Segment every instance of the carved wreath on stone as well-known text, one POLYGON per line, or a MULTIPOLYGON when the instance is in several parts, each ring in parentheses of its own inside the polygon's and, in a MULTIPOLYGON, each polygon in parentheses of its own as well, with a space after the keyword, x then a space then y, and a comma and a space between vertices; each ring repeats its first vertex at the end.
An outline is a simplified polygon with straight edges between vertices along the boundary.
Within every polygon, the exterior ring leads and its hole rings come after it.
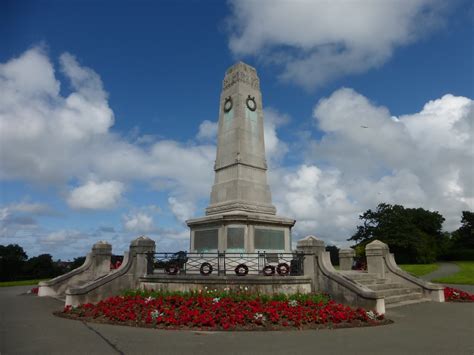
POLYGON ((233 105, 232 98, 230 95, 229 97, 225 98, 224 105, 224 111, 225 113, 229 112, 232 108, 233 105))
POLYGON ((247 100, 246 98, 246 103, 247 107, 250 111, 254 111, 256 110, 256 106, 255 97, 251 97, 249 94, 247 100))

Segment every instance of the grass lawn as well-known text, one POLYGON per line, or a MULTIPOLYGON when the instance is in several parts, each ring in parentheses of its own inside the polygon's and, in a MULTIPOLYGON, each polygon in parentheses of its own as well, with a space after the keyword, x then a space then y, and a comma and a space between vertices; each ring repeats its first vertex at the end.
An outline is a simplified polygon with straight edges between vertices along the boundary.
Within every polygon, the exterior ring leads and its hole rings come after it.
POLYGON ((454 263, 460 267, 460 271, 450 276, 437 279, 431 281, 442 283, 459 284, 474 285, 474 261, 455 261, 454 263))
POLYGON ((28 280, 12 281, 8 281, 0 282, 0 287, 22 286, 31 285, 36 285, 41 281, 46 280, 48 279, 36 279, 32 280, 28 280))
POLYGON ((415 276, 422 276, 430 273, 438 269, 438 265, 436 264, 401 264, 403 265, 399 265, 401 269, 415 276))

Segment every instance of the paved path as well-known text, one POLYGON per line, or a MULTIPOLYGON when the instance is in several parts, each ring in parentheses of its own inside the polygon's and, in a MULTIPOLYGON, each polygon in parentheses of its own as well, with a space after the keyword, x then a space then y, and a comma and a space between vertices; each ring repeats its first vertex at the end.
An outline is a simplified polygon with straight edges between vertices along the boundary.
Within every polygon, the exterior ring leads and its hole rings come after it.
POLYGON ((458 272, 460 269, 455 263, 445 262, 438 262, 437 264, 439 265, 438 269, 428 274, 421 276, 421 278, 425 280, 430 281, 434 279, 450 276, 458 272))
MULTIPOLYGON (((421 276, 422 279, 429 281, 439 278, 450 276, 458 272, 460 269, 455 263, 447 262, 438 262, 439 268, 433 272, 425 275, 421 276)), ((463 290, 467 292, 474 293, 474 285, 449 284, 443 284, 450 287, 457 288, 463 290)))
POLYGON ((390 309, 386 316, 396 322, 393 324, 379 327, 310 331, 264 332, 217 332, 169 331, 97 324, 58 318, 52 315, 53 310, 62 309, 62 303, 54 299, 20 294, 26 291, 29 287, 0 288, 0 354, 186 354, 273 354, 340 354, 344 353, 357 354, 474 354, 474 304, 450 303, 433 303, 429 302, 390 309))

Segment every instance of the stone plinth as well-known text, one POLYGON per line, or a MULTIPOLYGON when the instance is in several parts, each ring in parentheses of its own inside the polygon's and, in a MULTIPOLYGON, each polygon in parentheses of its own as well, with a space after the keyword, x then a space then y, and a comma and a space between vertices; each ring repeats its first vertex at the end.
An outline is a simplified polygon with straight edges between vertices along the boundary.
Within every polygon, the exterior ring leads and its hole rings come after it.
POLYGON ((290 231, 295 222, 294 220, 280 217, 261 214, 254 214, 242 212, 231 212, 224 214, 217 214, 195 219, 188 220, 187 223, 191 230, 191 236, 190 251, 193 252, 203 250, 202 245, 198 239, 202 235, 209 240, 214 240, 214 245, 208 244, 206 250, 210 252, 220 251, 237 252, 252 252, 274 250, 276 251, 287 252, 291 251, 291 235, 290 231), (273 237, 273 241, 272 248, 265 248, 265 245, 258 244, 262 238, 268 239, 273 237), (262 237, 268 230, 270 234, 267 237, 262 237))
POLYGON ((353 263, 355 254, 355 250, 351 248, 346 248, 348 249, 340 249, 339 252, 339 262, 340 270, 352 270, 353 263))
POLYGON ((384 278, 386 273, 385 258, 389 253, 389 248, 386 244, 378 240, 374 240, 374 241, 366 245, 367 272, 377 274, 382 278, 384 278))

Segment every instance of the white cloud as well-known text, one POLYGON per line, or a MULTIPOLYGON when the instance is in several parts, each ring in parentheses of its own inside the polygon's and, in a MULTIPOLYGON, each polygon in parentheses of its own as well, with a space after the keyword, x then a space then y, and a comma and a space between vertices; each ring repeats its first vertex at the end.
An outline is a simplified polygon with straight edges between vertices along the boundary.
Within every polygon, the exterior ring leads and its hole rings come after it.
POLYGON ((215 140, 217 136, 218 126, 217 122, 213 122, 208 120, 205 120, 200 124, 199 129, 197 136, 197 139, 203 141, 213 141, 215 140))
POLYGON ((386 1, 359 0, 355 1, 334 0, 330 1, 246 0, 231 0, 232 14, 228 20, 230 29, 229 46, 233 53, 238 56, 254 55, 264 61, 276 63, 282 68, 282 78, 294 82, 308 88, 321 85, 330 80, 344 75, 359 73, 381 65, 389 59, 396 48, 413 41, 440 24, 443 11, 447 6, 438 0, 386 1))
MULTIPOLYGON (((64 97, 59 91, 60 83, 55 77, 53 65, 43 50, 39 48, 34 48, 0 66, 0 151, 0 179, 24 181, 59 186, 72 180, 87 181, 91 175, 99 181, 139 181, 152 182, 167 181, 167 185, 175 194, 187 196, 194 199, 206 196, 212 182, 212 167, 215 156, 215 146, 208 144, 198 145, 194 142, 182 143, 169 140, 159 140, 146 145, 134 144, 109 131, 115 121, 99 76, 92 69, 80 66, 72 55, 66 53, 60 56, 61 71, 71 83, 72 91, 64 97), (194 178, 189 179, 190 170, 194 178)), ((201 134, 211 134, 213 124, 204 124, 208 129, 202 128, 201 134)), ((87 205, 86 201, 78 205, 87 205)))
POLYGON ((267 160, 271 166, 277 165, 286 154, 288 151, 288 145, 277 137, 277 128, 283 125, 288 123, 290 120, 288 115, 283 114, 272 108, 268 108, 264 110, 264 133, 265 149, 267 160))
POLYGON ((342 89, 333 93, 330 97, 320 100, 314 110, 315 121, 324 134, 320 140, 310 142, 305 164, 292 168, 281 168, 270 173, 270 180, 279 212, 296 218, 295 235, 300 236, 311 233, 318 235, 333 243, 344 244, 346 239, 354 233, 358 215, 382 202, 401 204, 407 207, 419 207, 440 212, 446 219, 444 228, 450 232, 459 226, 461 211, 474 209, 474 170, 471 165, 474 160, 472 124, 474 108, 473 101, 467 98, 450 95, 428 102, 421 112, 394 119, 387 108, 378 106, 351 89, 342 89))
POLYGON ((50 233, 45 236, 40 238, 40 243, 50 245, 59 245, 70 244, 79 240, 88 238, 80 232, 75 230, 59 230, 50 233))
POLYGON ((123 216, 123 222, 124 228, 128 231, 139 233, 148 233, 153 231, 157 228, 155 228, 152 216, 149 215, 143 212, 137 212, 139 213, 131 214, 123 216))
POLYGON ((87 183, 72 190, 69 195, 67 201, 70 207, 76 209, 110 209, 116 207, 120 200, 124 189, 124 185, 117 181, 107 181, 98 183, 93 181, 88 181, 87 183))
POLYGON ((195 207, 193 202, 188 200, 187 201, 183 201, 173 196, 168 198, 168 203, 171 210, 177 220, 183 223, 194 215, 195 207))

